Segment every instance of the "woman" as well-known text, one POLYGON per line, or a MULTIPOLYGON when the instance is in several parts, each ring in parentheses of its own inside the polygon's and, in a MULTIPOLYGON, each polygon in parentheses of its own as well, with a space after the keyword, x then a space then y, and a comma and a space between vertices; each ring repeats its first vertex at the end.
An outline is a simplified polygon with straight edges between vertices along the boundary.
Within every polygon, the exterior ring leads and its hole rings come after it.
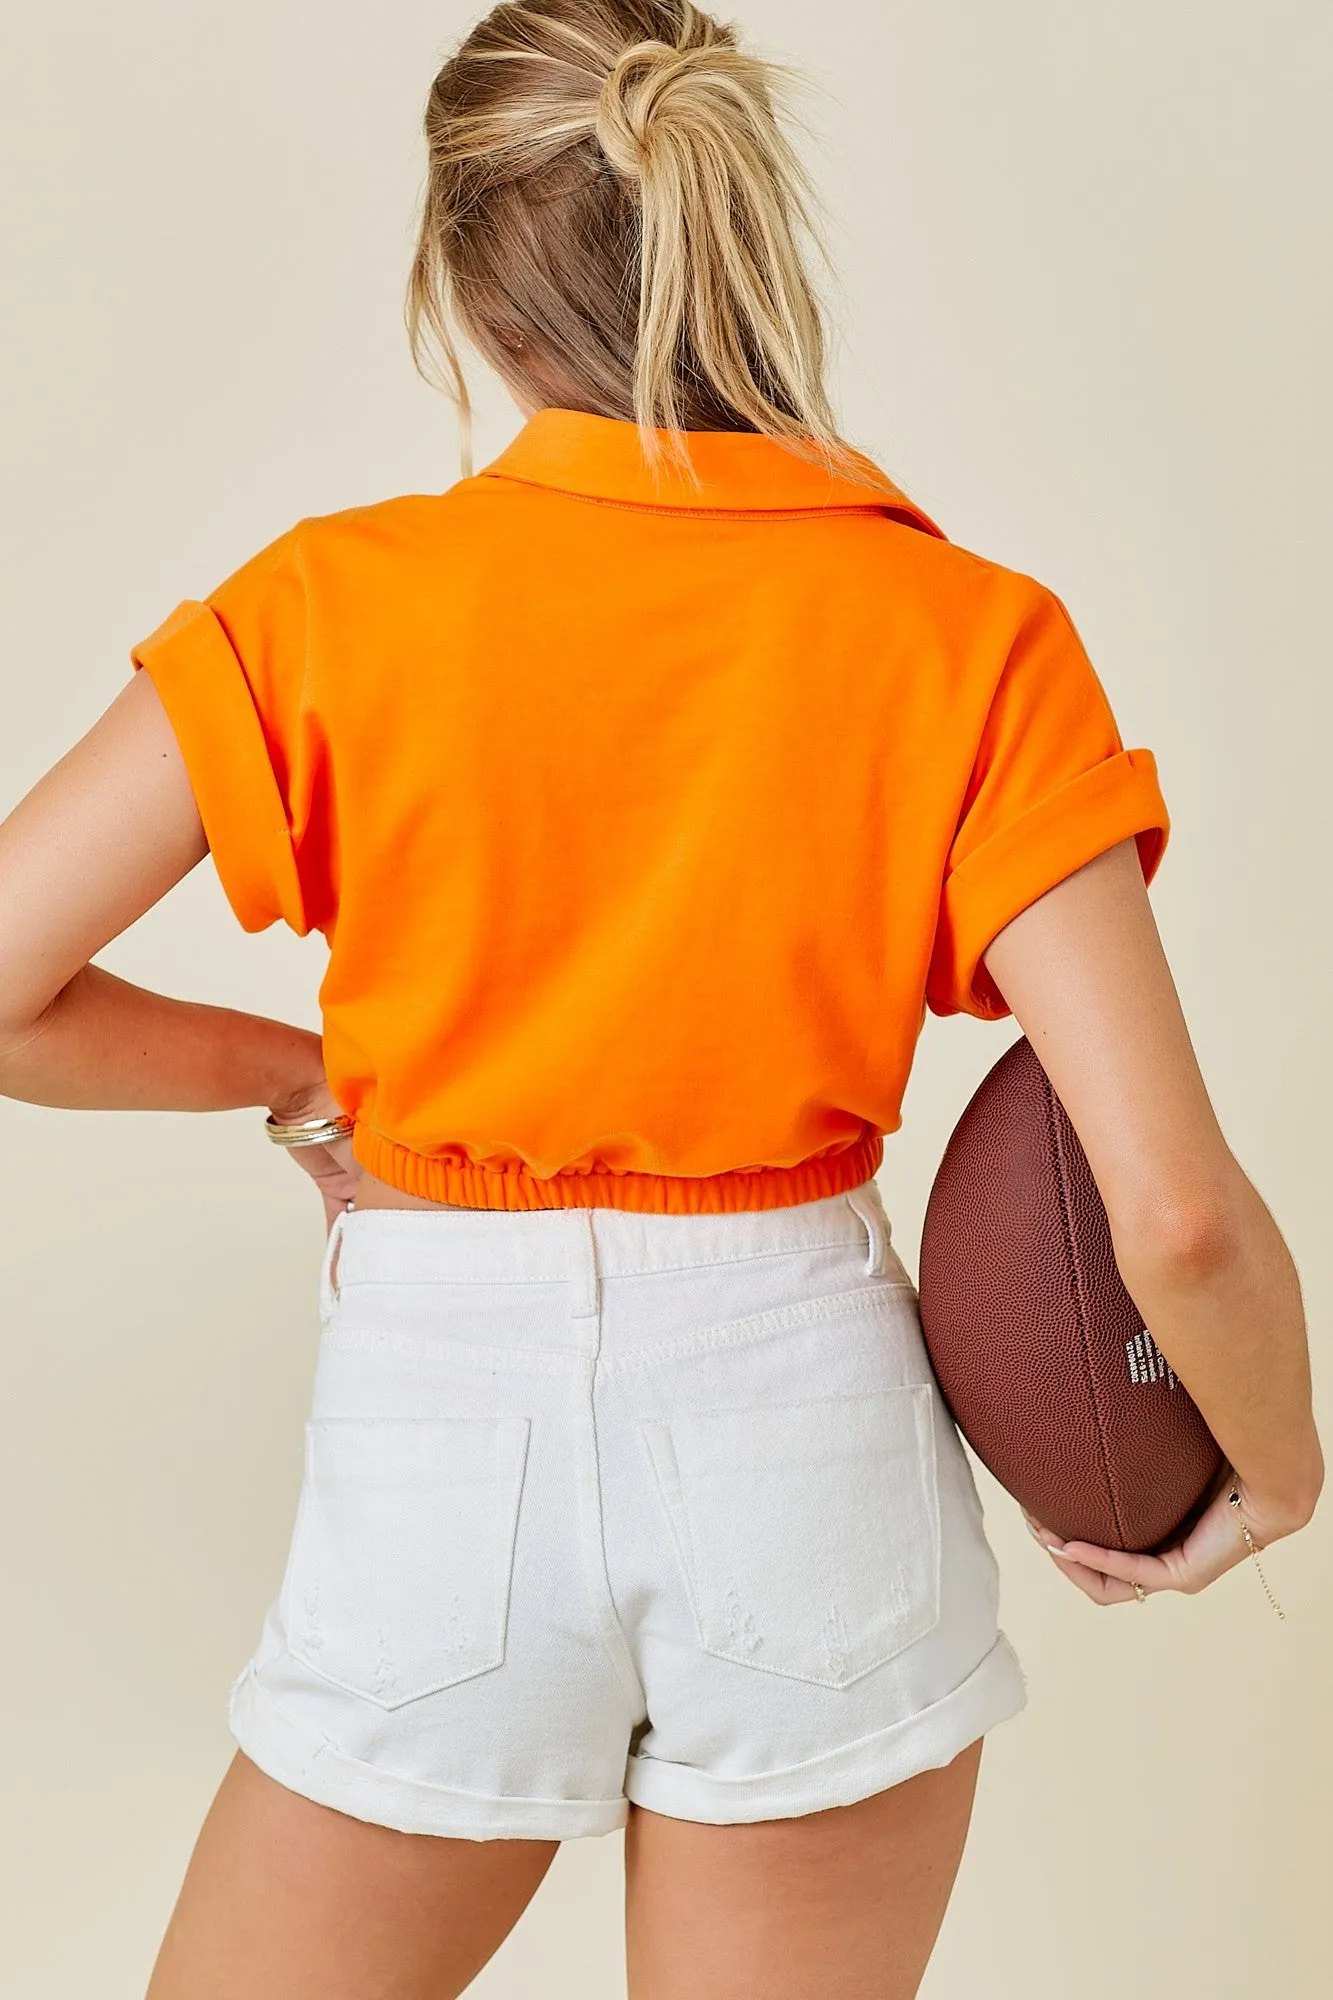
MULTIPOLYGON (((429 186, 410 297, 418 353, 433 333, 467 414, 452 329, 461 328, 509 386, 526 422, 507 452, 449 488, 300 522, 201 601, 187 600, 134 652, 135 673, 108 712, 0 827, 0 1088, 27 1101, 85 1108, 258 1108, 320 1186, 330 1227, 305 1482, 285 1582, 230 1702, 239 1753, 206 1822, 150 1987, 152 2000, 457 1995, 502 1942, 563 1840, 626 1827, 628 1965, 634 2000, 893 2000, 916 1993, 960 1861, 984 1734, 1023 1705, 969 1466, 938 1398, 874 1179, 926 1009, 1019 1020, 1073 1117, 1106 1200, 1126 1283, 1231 1460, 1244 1521, 1260 1547, 1308 1521, 1322 1482, 1297 1278, 1277 1229, 1223 1141, 1199 1075, 1145 895, 1168 830, 1151 754, 1124 745, 1060 600, 1033 580, 960 550, 837 431, 824 391, 821 322, 801 259, 804 184, 772 110, 779 78, 685 0, 540 0, 496 9, 442 69, 428 103, 429 186), (324 932, 323 1034, 139 991, 89 961, 209 851, 241 925, 324 932)), ((1181 1547, 1157 1558, 1045 1542, 1070 1580, 1102 1605, 1207 1585, 1247 1553, 1223 1493, 1181 1547)))

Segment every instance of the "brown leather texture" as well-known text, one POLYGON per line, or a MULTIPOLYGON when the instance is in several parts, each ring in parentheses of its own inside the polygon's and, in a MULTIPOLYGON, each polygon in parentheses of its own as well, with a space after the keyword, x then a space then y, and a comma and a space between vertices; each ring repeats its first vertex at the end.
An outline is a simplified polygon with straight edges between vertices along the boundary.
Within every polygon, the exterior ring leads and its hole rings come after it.
POLYGON ((1079 1140, 1032 1047, 1024 1037, 986 1075, 951 1136, 932 1188, 923 1229, 919 1281, 921 1320, 936 1377, 961 1433, 998 1481, 1034 1518, 1061 1537, 1118 1549, 1147 1550, 1162 1546, 1189 1517, 1221 1468, 1221 1455, 1197 1407, 1156 1348, 1117 1270, 1107 1214, 1079 1140))

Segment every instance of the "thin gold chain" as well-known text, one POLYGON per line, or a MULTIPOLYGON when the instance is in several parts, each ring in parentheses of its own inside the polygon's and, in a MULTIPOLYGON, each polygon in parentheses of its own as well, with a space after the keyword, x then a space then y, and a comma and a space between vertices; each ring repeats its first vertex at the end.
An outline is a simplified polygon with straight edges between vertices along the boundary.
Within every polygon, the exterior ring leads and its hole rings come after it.
POLYGON ((1240 1499, 1239 1493, 1233 1488, 1229 1496, 1229 1503, 1237 1513, 1237 1519, 1248 1551, 1253 1560, 1263 1588, 1270 1604, 1280 1620, 1285 1621, 1285 1614, 1278 1602, 1269 1584, 1259 1559, 1259 1551, 1255 1543, 1248 1525, 1239 1511, 1240 1499))

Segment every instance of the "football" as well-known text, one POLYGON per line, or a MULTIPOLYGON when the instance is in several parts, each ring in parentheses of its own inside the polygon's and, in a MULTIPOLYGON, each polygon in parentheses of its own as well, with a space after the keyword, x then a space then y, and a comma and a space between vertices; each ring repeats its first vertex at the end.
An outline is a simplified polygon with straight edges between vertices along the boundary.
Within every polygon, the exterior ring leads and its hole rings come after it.
POLYGON ((1220 1451, 1197 1407, 1155 1344, 1117 1270, 1107 1214, 1079 1140, 1030 1043, 1020 1038, 986 1075, 951 1135, 930 1194, 921 1243, 919 1294, 924 1335, 938 1382, 959 1429, 984 1465, 1033 1518, 1062 1538, 1120 1550, 1151 1551, 1172 1544, 1208 1495, 1223 1463, 1220 1451))

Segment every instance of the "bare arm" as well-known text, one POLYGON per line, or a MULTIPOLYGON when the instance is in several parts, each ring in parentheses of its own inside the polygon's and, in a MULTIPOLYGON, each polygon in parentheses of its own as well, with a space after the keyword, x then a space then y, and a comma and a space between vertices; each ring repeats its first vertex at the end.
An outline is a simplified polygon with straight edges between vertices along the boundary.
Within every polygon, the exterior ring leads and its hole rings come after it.
POLYGON ((256 1104, 296 1117, 324 1082, 320 1037, 310 1031, 247 1013, 168 998, 125 982, 88 961, 147 910, 208 853, 207 845, 177 742, 148 673, 139 673, 123 688, 106 712, 0 824, 0 1095, 66 1108, 215 1110, 256 1104))
MULTIPOLYGON (((1223 1138, 1198 1067, 1132 843, 1126 841, 1078 871, 1010 922, 985 953, 986 966, 1041 1060, 1080 1137, 1107 1209, 1121 1274, 1161 1350, 1194 1398, 1241 1482, 1246 1517, 1261 1543, 1307 1522, 1323 1482, 1323 1462, 1312 1413, 1308 1349, 1298 1277, 1282 1235, 1223 1138)), ((1172 1580, 1174 1587, 1197 1588, 1244 1553, 1221 1502, 1206 1518, 1197 1543, 1172 1580)), ((1163 1588, 1159 1558, 1125 1558, 1099 1573, 1163 1588)))

